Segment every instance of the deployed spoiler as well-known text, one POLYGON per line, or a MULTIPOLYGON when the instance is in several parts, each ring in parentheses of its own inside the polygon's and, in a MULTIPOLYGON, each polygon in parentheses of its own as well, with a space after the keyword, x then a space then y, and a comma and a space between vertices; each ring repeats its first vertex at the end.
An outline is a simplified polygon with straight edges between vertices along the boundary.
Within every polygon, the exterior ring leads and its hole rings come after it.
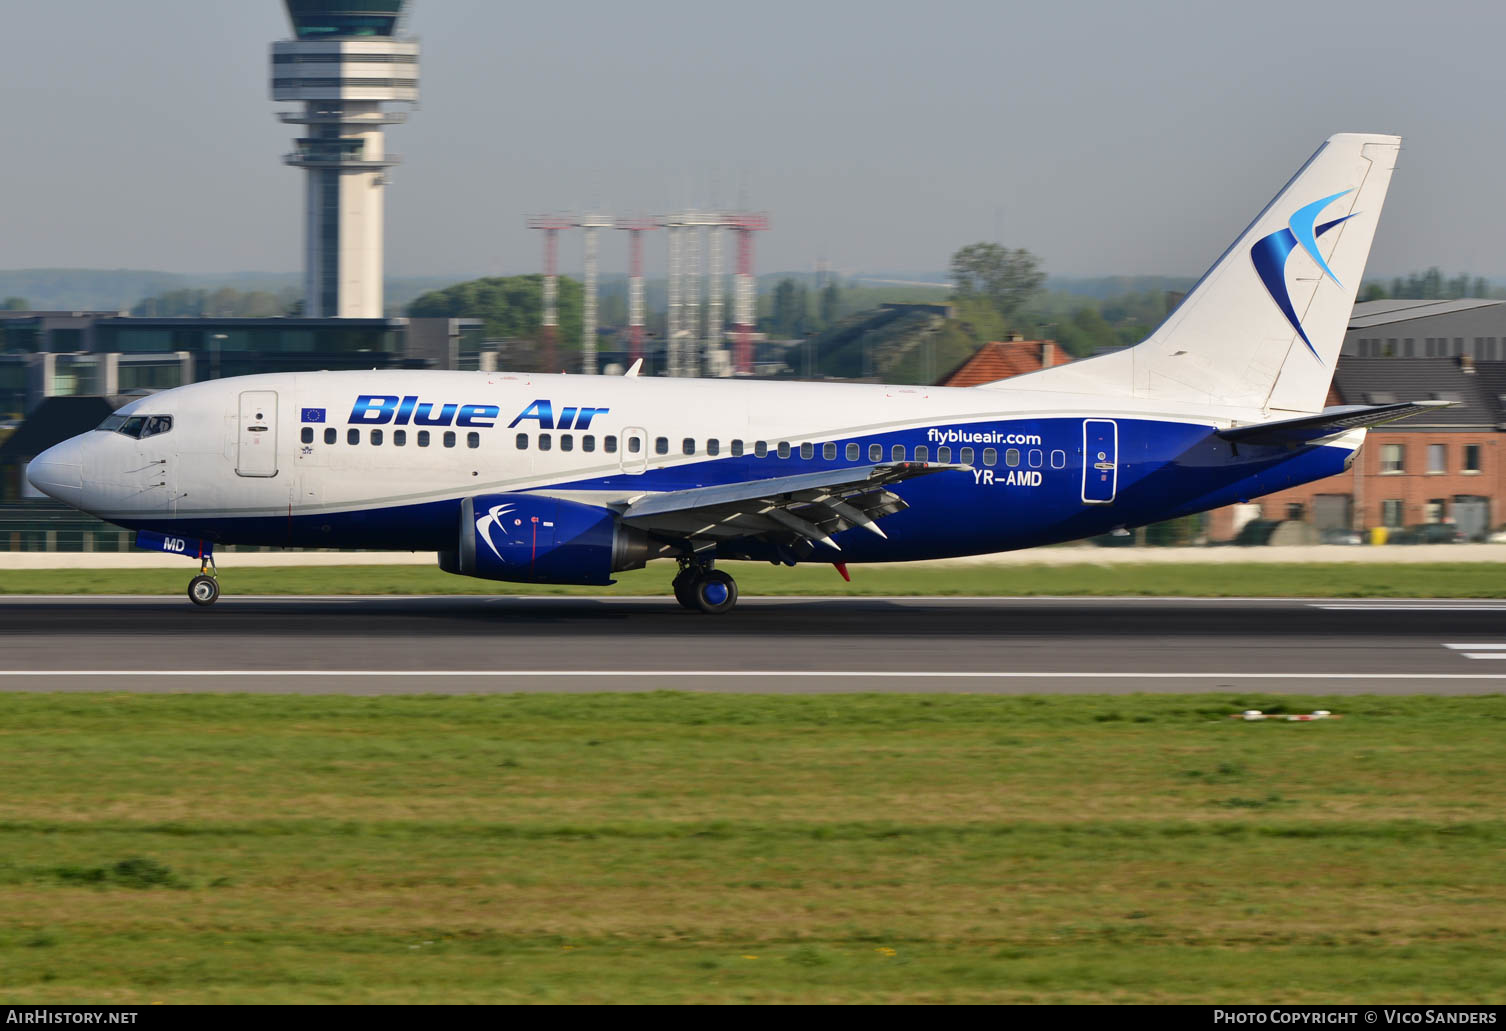
POLYGON ((1331 407, 1316 415, 1240 426, 1216 431, 1217 436, 1234 443, 1265 444, 1292 444, 1303 443, 1356 428, 1372 426, 1408 417, 1418 413, 1452 405, 1453 401, 1430 400, 1413 402, 1403 402, 1372 406, 1359 405, 1331 407))

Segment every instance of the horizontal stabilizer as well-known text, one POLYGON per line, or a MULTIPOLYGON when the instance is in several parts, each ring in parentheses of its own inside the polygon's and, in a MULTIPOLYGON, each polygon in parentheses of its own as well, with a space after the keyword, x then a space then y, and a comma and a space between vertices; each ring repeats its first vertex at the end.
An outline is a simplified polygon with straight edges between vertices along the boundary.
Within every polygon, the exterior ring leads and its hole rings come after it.
POLYGON ((1452 405, 1455 401, 1430 401, 1404 402, 1373 406, 1341 406, 1328 408, 1317 415, 1246 425, 1218 431, 1217 435, 1234 443, 1273 444, 1303 443, 1362 427, 1367 427, 1402 419, 1422 412, 1452 405))

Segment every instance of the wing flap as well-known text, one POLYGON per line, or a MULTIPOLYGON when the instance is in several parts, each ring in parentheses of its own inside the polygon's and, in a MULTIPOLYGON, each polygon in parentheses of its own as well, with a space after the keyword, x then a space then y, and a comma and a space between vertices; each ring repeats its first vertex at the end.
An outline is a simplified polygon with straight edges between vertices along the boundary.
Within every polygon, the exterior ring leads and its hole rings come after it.
POLYGON ((885 487, 891 484, 937 472, 969 469, 961 464, 891 463, 653 494, 635 500, 620 511, 624 522, 655 534, 700 539, 726 540, 754 536, 796 537, 840 549, 830 536, 854 527, 866 528, 881 537, 886 536, 875 521, 906 508, 905 502, 885 487))

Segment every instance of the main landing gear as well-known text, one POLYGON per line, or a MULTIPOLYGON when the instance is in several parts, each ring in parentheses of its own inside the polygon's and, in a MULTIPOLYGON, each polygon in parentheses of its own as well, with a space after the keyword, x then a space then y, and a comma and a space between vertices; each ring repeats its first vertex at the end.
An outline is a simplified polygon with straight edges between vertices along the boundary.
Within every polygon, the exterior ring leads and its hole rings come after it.
POLYGON ((196 605, 202 607, 212 606, 220 597, 220 589, 217 578, 217 571, 212 555, 205 557, 201 565, 201 573, 192 579, 188 588, 188 597, 196 605))
POLYGON ((712 614, 721 614, 729 611, 737 604, 738 590, 735 580, 725 572, 712 568, 710 561, 699 561, 692 559, 681 559, 679 572, 672 583, 676 599, 685 609, 712 614))

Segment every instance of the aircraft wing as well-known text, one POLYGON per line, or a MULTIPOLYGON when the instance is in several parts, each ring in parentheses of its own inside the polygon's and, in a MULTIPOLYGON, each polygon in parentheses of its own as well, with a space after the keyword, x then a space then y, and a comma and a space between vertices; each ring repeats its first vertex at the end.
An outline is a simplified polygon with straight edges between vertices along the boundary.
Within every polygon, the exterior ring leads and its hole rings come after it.
POLYGON ((1357 428, 1381 424, 1450 405, 1456 402, 1431 400, 1425 401, 1392 403, 1374 406, 1341 406, 1326 409, 1317 415, 1246 425, 1217 431, 1218 436, 1235 443, 1274 444, 1303 443, 1357 428))
POLYGON ((646 495, 620 509, 623 522, 658 535, 713 541, 765 536, 807 539, 839 549, 830 535, 858 525, 882 537, 886 537, 875 521, 909 506, 886 487, 905 480, 944 471, 970 469, 967 465, 903 462, 865 466, 646 495))

